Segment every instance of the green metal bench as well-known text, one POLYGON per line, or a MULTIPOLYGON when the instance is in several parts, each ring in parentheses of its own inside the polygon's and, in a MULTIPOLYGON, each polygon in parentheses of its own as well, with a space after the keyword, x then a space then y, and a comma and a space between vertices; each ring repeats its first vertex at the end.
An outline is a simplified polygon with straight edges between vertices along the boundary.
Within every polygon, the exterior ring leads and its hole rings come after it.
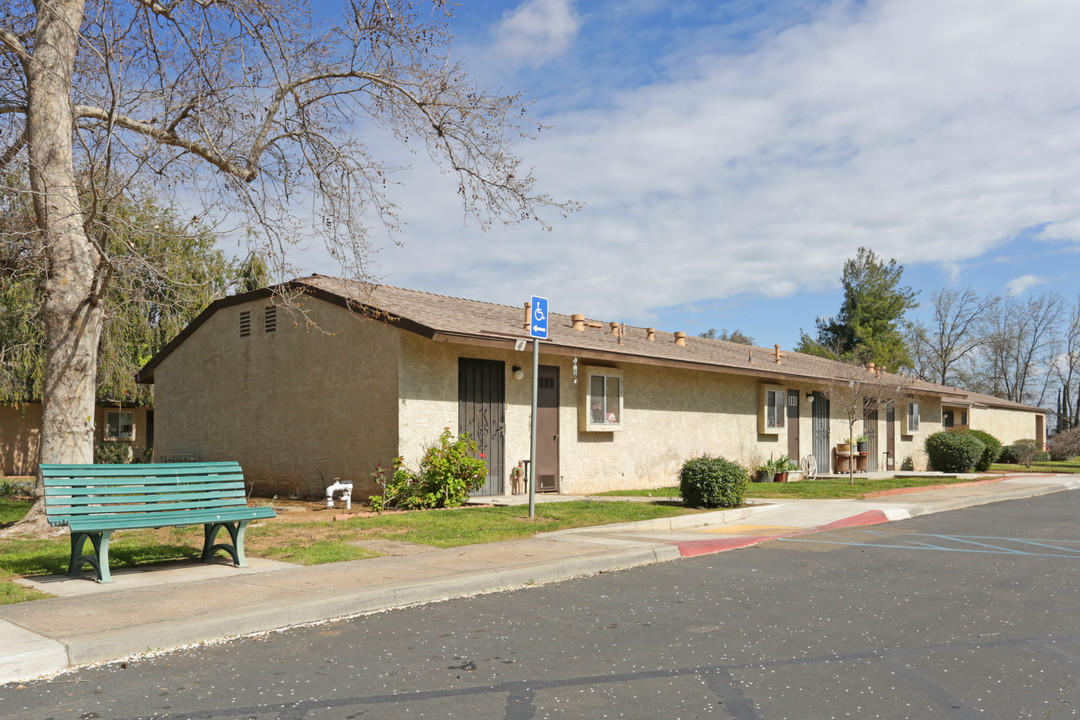
POLYGON ((242 470, 237 462, 195 463, 65 465, 61 464, 41 464, 46 515, 52 527, 69 526, 71 533, 71 552, 68 575, 79 575, 86 563, 95 569, 98 583, 112 582, 109 569, 108 550, 111 534, 118 530, 202 524, 205 528, 201 560, 208 563, 220 549, 229 552, 236 567, 246 567, 243 545, 246 526, 252 520, 276 517, 273 507, 247 507, 242 470), (223 527, 229 532, 231 543, 214 543, 216 536, 223 527), (84 554, 83 549, 88 539, 93 544, 94 554, 84 554))

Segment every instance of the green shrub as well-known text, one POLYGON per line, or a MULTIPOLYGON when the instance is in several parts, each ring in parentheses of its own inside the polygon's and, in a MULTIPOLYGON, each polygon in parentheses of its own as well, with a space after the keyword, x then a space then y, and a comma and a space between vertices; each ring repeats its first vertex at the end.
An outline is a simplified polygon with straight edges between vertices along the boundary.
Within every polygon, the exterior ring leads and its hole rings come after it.
POLYGON ((94 450, 94 464, 123 464, 130 463, 132 459, 131 447, 129 443, 123 442, 105 442, 96 446, 94 450))
POLYGON ((1042 449, 1042 443, 1034 439, 1021 439, 1014 444, 1017 462, 1029 468, 1032 463, 1038 460, 1042 460, 1046 454, 1042 449))
POLYGON ((680 472, 680 489, 685 504, 690 507, 715 508, 729 508, 742 506, 749 481, 748 472, 740 465, 722 458, 714 458, 706 455, 685 462, 680 472))
POLYGON ((925 447, 934 470, 945 472, 970 472, 978 463, 986 448, 985 444, 973 435, 943 431, 930 435, 925 442, 925 447))
POLYGON ((1080 428, 1074 428, 1056 434, 1048 440, 1050 459, 1054 461, 1066 461, 1070 459, 1074 456, 1080 455, 1080 428))
POLYGON ((986 447, 975 466, 975 470, 979 472, 984 472, 988 471, 993 463, 998 461, 1003 449, 1002 443, 992 435, 984 431, 971 429, 966 427, 956 427, 947 431, 953 433, 970 435, 979 439, 986 447))
POLYGON ((0 480, 0 498, 7 499, 11 499, 31 497, 35 486, 35 481, 31 480, 0 480))
POLYGON ((482 453, 477 457, 477 444, 465 432, 455 440, 447 427, 435 443, 427 449, 420 463, 419 473, 408 469, 402 457, 395 458, 392 468, 377 467, 373 472, 373 477, 383 488, 382 496, 371 496, 370 501, 376 511, 389 508, 424 509, 462 506, 470 492, 482 487, 487 477, 487 465, 482 453))

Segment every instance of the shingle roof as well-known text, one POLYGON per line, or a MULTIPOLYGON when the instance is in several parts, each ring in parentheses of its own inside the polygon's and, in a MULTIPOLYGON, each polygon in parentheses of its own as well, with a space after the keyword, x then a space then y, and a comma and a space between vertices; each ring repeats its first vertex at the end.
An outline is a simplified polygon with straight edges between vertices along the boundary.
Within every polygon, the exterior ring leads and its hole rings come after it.
MULTIPOLYGON (((549 317, 548 339, 541 343, 543 353, 580 356, 584 360, 635 362, 729 372, 743 375, 819 383, 846 382, 854 378, 864 383, 903 387, 909 393, 941 396, 955 404, 971 403, 1044 412, 1040 409, 882 371, 876 374, 851 365, 815 356, 784 350, 770 349, 687 335, 684 347, 675 343, 675 333, 656 330, 650 342, 647 328, 620 324, 621 334, 612 334, 610 322, 586 318, 586 330, 574 330, 570 315, 551 312, 549 317)), ((376 285, 315 274, 286 283, 288 287, 355 310, 432 339, 472 344, 513 346, 514 340, 529 339, 525 307, 514 307, 382 285, 376 285)), ((217 309, 272 295, 273 288, 217 300, 165 347, 138 373, 139 382, 153 382, 153 368, 217 309)))
MULTIPOLYGON (((685 346, 676 345, 674 332, 654 331, 655 341, 647 340, 647 328, 627 325, 621 335, 611 333, 611 322, 586 318, 585 332, 573 329, 570 315, 551 312, 549 318, 548 339, 541 344, 542 352, 566 355, 568 351, 609 360, 641 361, 674 366, 693 366, 758 376, 805 380, 811 382, 848 381, 854 377, 864 382, 903 386, 910 392, 961 398, 964 392, 912 378, 883 372, 876 375, 848 364, 810 355, 783 350, 777 363, 776 350, 693 336, 685 337, 685 346)), ((407 321, 413 330, 434 338, 461 342, 522 339, 530 337, 525 327, 526 309, 381 285, 376 286, 319 275, 298 279, 294 284, 368 308, 375 308, 389 316, 391 322, 407 321)))

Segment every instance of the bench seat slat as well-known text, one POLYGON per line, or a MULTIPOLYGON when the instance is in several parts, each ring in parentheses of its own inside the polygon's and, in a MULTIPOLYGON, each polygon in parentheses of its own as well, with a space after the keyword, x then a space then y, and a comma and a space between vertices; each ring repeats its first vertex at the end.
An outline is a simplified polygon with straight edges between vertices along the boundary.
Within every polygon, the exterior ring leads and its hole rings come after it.
POLYGON ((91 487, 74 486, 62 487, 45 487, 45 496, 60 498, 69 497, 83 497, 148 494, 152 494, 164 496, 175 494, 179 495, 195 491, 205 492, 216 491, 239 491, 242 495, 245 488, 243 481, 235 481, 219 482, 215 481, 203 483, 188 483, 168 486, 164 487, 160 485, 98 485, 91 487))
POLYGON ((76 518, 65 524, 69 526, 73 532, 94 532, 106 530, 152 528, 170 526, 196 525, 219 522, 234 522, 242 520, 268 519, 276 515, 272 508, 265 507, 226 510, 215 512, 204 512, 164 513, 127 516, 120 519, 109 517, 76 518))

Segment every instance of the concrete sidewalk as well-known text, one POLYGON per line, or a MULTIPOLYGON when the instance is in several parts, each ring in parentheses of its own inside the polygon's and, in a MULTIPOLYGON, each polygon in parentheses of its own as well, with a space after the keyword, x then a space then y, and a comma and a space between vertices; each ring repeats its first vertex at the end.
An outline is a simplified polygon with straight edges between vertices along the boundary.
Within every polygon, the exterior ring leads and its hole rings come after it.
POLYGON ((115 660, 147 652, 404 606, 526 586, 741 547, 772 538, 819 528, 892 521, 992 502, 1032 497, 1080 487, 1076 475, 1013 476, 998 482, 957 486, 865 500, 784 500, 743 508, 667 519, 554 532, 519 540, 446 549, 386 547, 397 554, 379 558, 305 567, 254 559, 243 571, 225 565, 186 564, 167 569, 123 570, 113 573, 117 582, 103 586, 85 579, 38 578, 36 587, 61 597, 0 607, 0 683, 35 677, 99 661, 115 660))

